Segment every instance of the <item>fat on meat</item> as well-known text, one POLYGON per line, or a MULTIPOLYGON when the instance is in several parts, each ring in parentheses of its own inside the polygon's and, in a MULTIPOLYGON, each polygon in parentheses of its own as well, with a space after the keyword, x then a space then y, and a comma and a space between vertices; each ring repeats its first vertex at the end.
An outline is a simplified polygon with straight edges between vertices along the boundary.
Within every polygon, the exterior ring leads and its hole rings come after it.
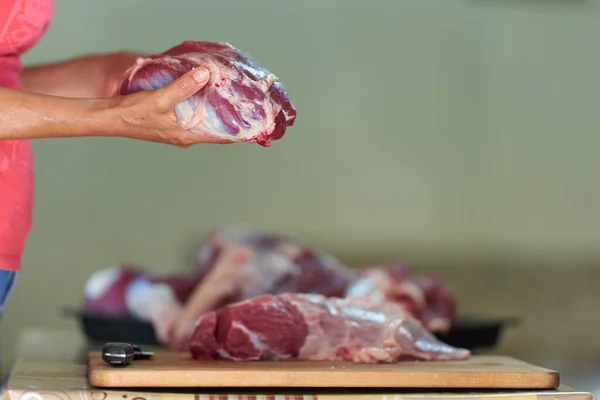
POLYGON ((455 298, 442 281, 433 276, 419 275, 412 275, 408 266, 401 264, 391 264, 387 265, 373 266, 360 269, 358 275, 347 288, 346 296, 353 296, 366 297, 378 302, 391 302, 399 304, 416 318, 420 320, 430 331, 437 333, 446 333, 451 329, 457 318, 457 308, 455 298))
POLYGON ((379 303, 367 298, 333 298, 315 294, 282 293, 277 295, 265 294, 203 314, 198 320, 188 348, 195 359, 224 359, 240 361, 253 360, 304 360, 351 361, 357 363, 391 363, 401 360, 461 360, 470 358, 470 351, 450 346, 440 341, 399 305, 392 303, 379 303))
POLYGON ((220 142, 254 142, 266 147, 273 141, 283 137, 288 127, 293 126, 296 116, 296 110, 279 78, 262 66, 247 54, 227 43, 219 43, 203 41, 186 41, 160 54, 138 59, 136 63, 126 71, 119 88, 119 94, 129 94, 141 91, 161 88, 171 83, 186 72, 198 67, 206 67, 210 72, 210 79, 207 85, 194 95, 178 104, 175 108, 176 118, 193 134, 202 135, 220 142))
POLYGON ((203 298, 201 303, 219 306, 232 302, 243 300, 262 294, 269 293, 273 294, 287 292, 314 293, 337 297, 342 297, 355 276, 355 272, 351 270, 330 254, 311 249, 294 238, 286 235, 262 232, 255 229, 244 227, 227 227, 213 231, 198 251, 196 257, 196 273, 202 275, 204 280, 200 286, 222 287, 223 293, 219 295, 217 290, 211 290, 212 296, 220 296, 220 299, 203 298))
POLYGON ((227 305, 265 294, 296 293, 320 294, 329 297, 366 297, 377 303, 396 303, 434 333, 446 333, 456 321, 456 301, 443 283, 434 277, 412 274, 404 264, 379 265, 356 269, 349 268, 329 254, 311 249, 290 236, 266 232, 251 228, 234 226, 216 229, 206 238, 196 254, 193 270, 170 276, 155 276, 138 267, 122 266, 99 271, 89 278, 85 292, 85 311, 133 317, 151 322, 159 340, 174 349, 186 348, 199 315, 227 305))
POLYGON ((202 280, 202 276, 197 272, 173 275, 150 275, 146 269, 133 265, 125 264, 98 270, 91 275, 86 282, 84 289, 84 301, 83 308, 86 313, 124 317, 132 317, 149 322, 153 325, 156 335, 160 338, 167 337, 168 330, 197 284, 202 280))
POLYGON ((188 299, 173 331, 168 339, 170 347, 175 350, 185 348, 193 331, 194 324, 199 315, 226 305, 255 297, 262 294, 275 294, 287 292, 304 293, 313 293, 337 297, 342 297, 354 276, 352 271, 328 254, 309 249, 299 242, 283 235, 265 234, 249 228, 230 227, 215 231, 198 252, 196 263, 198 273, 205 276, 188 299))

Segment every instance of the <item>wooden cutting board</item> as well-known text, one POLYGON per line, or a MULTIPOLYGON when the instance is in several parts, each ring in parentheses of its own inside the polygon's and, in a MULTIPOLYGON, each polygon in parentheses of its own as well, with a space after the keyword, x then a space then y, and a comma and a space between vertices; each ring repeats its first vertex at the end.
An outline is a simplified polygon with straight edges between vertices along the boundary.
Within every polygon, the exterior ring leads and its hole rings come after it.
POLYGON ((125 367, 114 367, 103 362, 99 352, 89 354, 88 377, 91 385, 108 388, 185 388, 216 387, 243 388, 263 387, 345 388, 420 388, 552 389, 559 386, 559 373, 509 357, 501 356, 474 356, 468 361, 432 362, 401 362, 394 364, 369 365, 340 362, 310 361, 248 362, 218 361, 195 361, 190 356, 168 353, 157 353, 153 359, 136 361, 125 367))

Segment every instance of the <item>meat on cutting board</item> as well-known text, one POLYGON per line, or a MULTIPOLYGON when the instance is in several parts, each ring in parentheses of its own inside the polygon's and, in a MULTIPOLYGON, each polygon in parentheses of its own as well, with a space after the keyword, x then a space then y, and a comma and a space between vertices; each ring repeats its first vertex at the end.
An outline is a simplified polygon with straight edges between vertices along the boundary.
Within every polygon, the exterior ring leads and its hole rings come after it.
POLYGON ((198 253, 196 273, 205 276, 187 300, 181 313, 167 340, 174 351, 186 348, 199 315, 226 305, 251 298, 263 294, 276 294, 285 292, 322 294, 327 296, 342 297, 354 275, 351 271, 330 255, 309 249, 294 239, 281 235, 265 234, 255 230, 246 228, 226 228, 215 231, 198 253))
POLYGON ((400 305, 433 333, 445 333, 451 328, 456 318, 456 302, 443 283, 434 277, 411 274, 407 267, 398 263, 351 270, 329 254, 310 249, 290 236, 270 233, 250 228, 226 227, 212 231, 196 254, 195 267, 192 271, 170 276, 154 276, 139 268, 126 266, 99 271, 90 277, 86 286, 85 310, 123 316, 128 315, 151 322, 159 340, 175 350, 186 348, 199 315, 227 305, 263 294, 294 293, 310 293, 333 297, 366 297, 377 303, 391 302, 400 305))
POLYGON ((196 267, 199 274, 209 276, 213 267, 222 272, 212 274, 221 278, 203 284, 206 294, 196 300, 205 306, 198 309, 198 315, 215 307, 267 293, 274 294, 286 292, 322 294, 326 296, 337 297, 352 296, 367 297, 377 302, 393 302, 401 305, 433 332, 442 333, 449 331, 456 319, 456 301, 445 285, 437 277, 411 274, 409 268, 402 264, 377 265, 353 270, 347 267, 326 253, 318 253, 302 245, 292 237, 270 233, 248 228, 228 228, 215 230, 196 254, 196 267), (219 286, 223 291, 213 289, 219 286), (217 295, 222 300, 216 301, 217 295))
POLYGON ((389 363, 404 359, 417 360, 462 360, 470 357, 470 351, 443 344, 398 304, 389 303, 381 304, 365 298, 330 298, 315 294, 284 293, 277 295, 261 295, 251 299, 229 305, 202 315, 197 322, 189 347, 193 357, 197 359, 264 360, 283 360, 292 359, 305 360, 352 361, 358 363, 389 363))
POLYGON ((196 259, 196 274, 203 276, 203 281, 197 288, 206 287, 206 295, 196 301, 205 305, 201 312, 230 303, 247 299, 262 294, 274 294, 286 292, 313 293, 342 298, 355 274, 331 255, 311 249, 290 236, 265 233, 254 229, 242 227, 227 227, 214 231, 199 250, 196 259))
POLYGON ((269 146, 271 141, 281 139, 289 126, 293 126, 296 116, 296 111, 283 85, 279 82, 279 78, 263 67, 254 59, 227 43, 218 43, 202 41, 186 41, 162 53, 138 60, 126 73, 120 86, 120 94, 127 94, 164 87, 188 71, 198 67, 206 67, 210 72, 210 82, 197 93, 175 107, 176 116, 190 132, 211 138, 221 142, 254 142, 264 146, 269 146))
POLYGON ((351 296, 367 297, 377 302, 393 302, 401 305, 416 318, 420 320, 430 331, 438 333, 447 333, 457 319, 456 302, 453 296, 442 281, 433 276, 417 275, 412 275, 408 267, 402 264, 385 265, 368 267, 360 269, 358 276, 349 286, 346 295, 351 296))

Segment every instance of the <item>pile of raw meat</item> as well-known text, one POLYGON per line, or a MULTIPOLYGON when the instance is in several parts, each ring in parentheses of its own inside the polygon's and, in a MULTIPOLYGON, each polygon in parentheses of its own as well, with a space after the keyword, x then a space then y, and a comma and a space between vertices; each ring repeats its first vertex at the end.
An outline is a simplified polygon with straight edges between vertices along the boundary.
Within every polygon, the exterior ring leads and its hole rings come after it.
POLYGON ((206 67, 210 73, 210 80, 207 85, 194 95, 175 106, 175 113, 178 120, 191 132, 221 143, 232 142, 254 142, 264 146, 269 146, 271 141, 281 139, 288 127, 293 125, 296 115, 296 111, 279 79, 249 56, 227 43, 219 43, 200 41, 186 41, 160 54, 141 59, 125 73, 119 89, 119 94, 127 94, 164 87, 185 73, 197 67, 206 67))
POLYGON ((85 311, 135 317, 152 323, 159 339, 175 351, 189 351, 197 359, 266 360, 300 359, 321 360, 340 360, 368 363, 394 362, 405 359, 422 360, 456 360, 470 358, 470 351, 449 346, 436 339, 435 334, 449 331, 457 317, 455 300, 442 283, 433 277, 411 275, 406 266, 394 264, 352 269, 345 266, 331 255, 310 249, 290 237, 241 228, 222 228, 214 231, 198 250, 194 266, 190 272, 174 276, 151 276, 142 268, 127 266, 114 267, 97 272, 88 281, 85 291, 85 311))

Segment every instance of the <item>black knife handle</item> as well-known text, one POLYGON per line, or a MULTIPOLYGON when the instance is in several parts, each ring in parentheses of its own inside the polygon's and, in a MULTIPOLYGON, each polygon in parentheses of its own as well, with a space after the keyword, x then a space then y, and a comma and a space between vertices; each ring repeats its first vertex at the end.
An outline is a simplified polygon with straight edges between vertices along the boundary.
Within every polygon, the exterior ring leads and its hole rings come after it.
POLYGON ((109 364, 114 365, 122 365, 122 366, 130 364, 134 360, 135 356, 135 349, 133 345, 126 343, 114 342, 110 342, 105 344, 102 349, 102 357, 103 361, 109 364))

